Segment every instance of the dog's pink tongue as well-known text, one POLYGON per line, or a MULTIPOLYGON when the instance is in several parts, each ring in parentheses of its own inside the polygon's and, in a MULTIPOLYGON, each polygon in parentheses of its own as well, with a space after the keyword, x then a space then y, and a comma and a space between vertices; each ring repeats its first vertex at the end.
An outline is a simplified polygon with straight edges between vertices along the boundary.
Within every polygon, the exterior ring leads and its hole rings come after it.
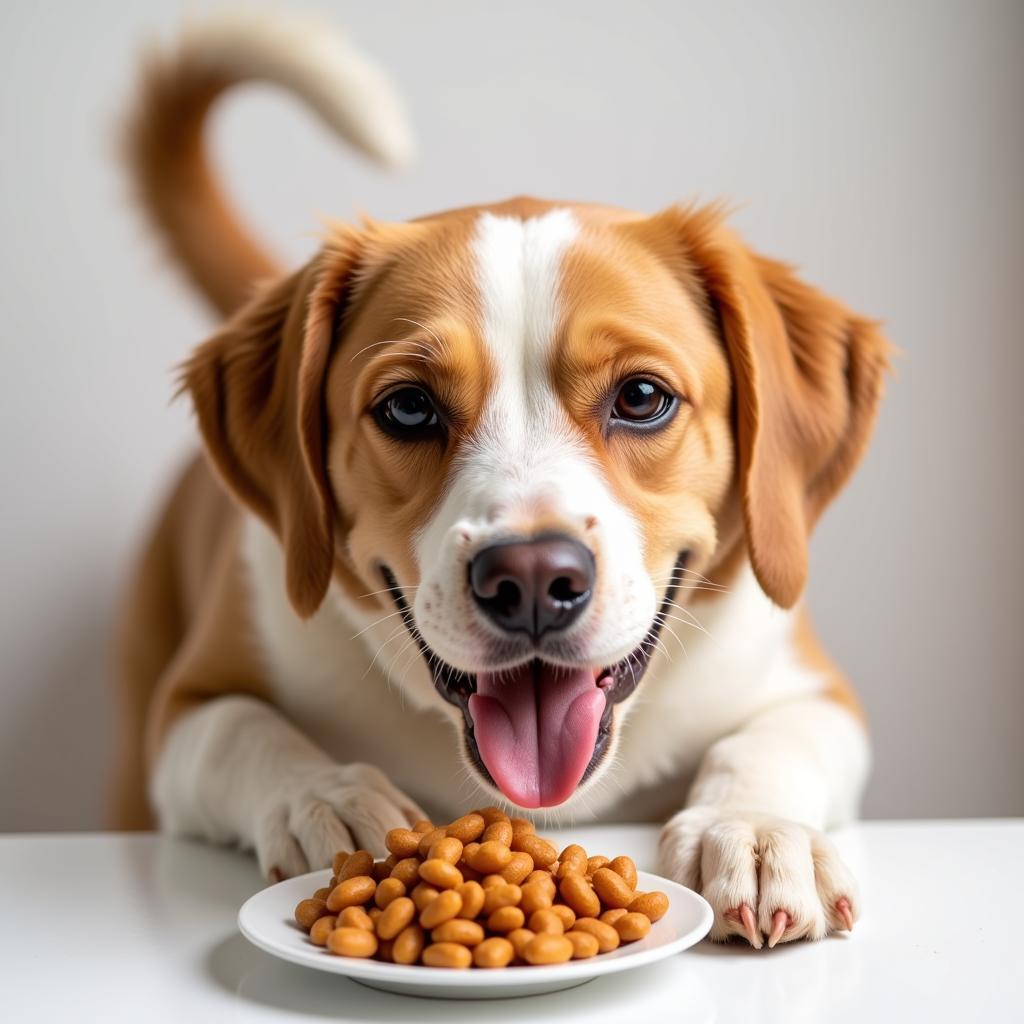
POLYGON ((536 663, 498 674, 480 673, 477 677, 477 692, 470 697, 469 706, 480 756, 499 789, 516 804, 530 808, 561 804, 574 792, 593 754, 600 720, 606 701, 591 669, 555 668, 536 663))

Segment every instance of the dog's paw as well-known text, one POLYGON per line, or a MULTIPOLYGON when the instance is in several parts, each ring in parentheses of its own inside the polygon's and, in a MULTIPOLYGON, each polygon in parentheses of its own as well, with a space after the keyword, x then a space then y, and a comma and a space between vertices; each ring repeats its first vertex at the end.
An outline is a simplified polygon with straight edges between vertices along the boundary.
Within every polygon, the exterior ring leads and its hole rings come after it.
POLYGON ((659 871, 700 893, 707 899, 716 914, 710 937, 721 942, 736 934, 747 939, 755 949, 801 938, 820 939, 833 930, 851 930, 859 914, 856 885, 831 841, 821 832, 784 819, 741 813, 718 812, 708 808, 692 808, 679 813, 666 824, 659 842, 659 871))
POLYGON ((267 799, 258 810, 254 833, 256 852, 261 871, 271 882, 329 866, 338 850, 366 849, 379 858, 387 855, 383 840, 387 831, 397 827, 407 827, 426 816, 416 803, 394 786, 383 772, 368 764, 354 763, 321 767, 291 776, 267 795, 267 799))

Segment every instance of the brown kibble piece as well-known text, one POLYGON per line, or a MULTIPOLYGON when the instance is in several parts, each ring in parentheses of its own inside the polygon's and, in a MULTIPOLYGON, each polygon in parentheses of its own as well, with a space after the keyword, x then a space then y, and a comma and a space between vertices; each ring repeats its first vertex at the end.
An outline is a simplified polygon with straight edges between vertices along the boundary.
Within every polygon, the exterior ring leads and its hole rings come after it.
POLYGON ((647 916, 638 912, 632 912, 624 915, 615 921, 614 927, 623 942, 632 942, 643 938, 651 931, 651 922, 647 916))
POLYGON ((456 889, 462 900, 462 907, 458 916, 464 918, 472 920, 479 916, 483 908, 485 900, 485 894, 481 885, 475 881, 468 881, 456 889))
POLYGON ((332 873, 336 878, 347 860, 352 854, 348 851, 341 850, 335 853, 332 865, 332 873))
POLYGON ((471 867, 484 874, 498 873, 508 864, 512 857, 509 847, 495 840, 491 840, 480 844, 467 859, 471 867))
POLYGON ((572 872, 582 874, 586 873, 586 868, 588 857, 586 850, 578 844, 570 844, 564 848, 559 857, 559 877, 572 872))
POLYGON ((518 885, 536 868, 530 854, 520 851, 512 854, 511 858, 504 868, 499 872, 509 883, 518 885))
POLYGON ((407 891, 404 883, 394 877, 388 877, 378 882, 374 897, 375 904, 383 910, 396 898, 405 896, 407 891))
POLYGON ((608 857, 599 855, 589 857, 585 873, 591 875, 600 868, 607 866, 611 862, 608 857))
POLYGON ((562 879, 559 886, 559 891, 565 903, 569 905, 580 918, 595 917, 601 912, 600 900, 583 875, 572 873, 562 879))
POLYGON ((534 912, 529 918, 528 927, 536 934, 542 934, 562 935, 565 930, 564 924, 560 916, 554 913, 552 909, 542 909, 534 912))
POLYGON ((512 826, 508 820, 497 821, 487 826, 481 837, 481 842, 497 842, 507 847, 511 845, 513 838, 512 826))
POLYGON ((522 834, 531 834, 535 832, 535 828, 532 822, 527 819, 521 818, 509 818, 513 833, 513 837, 522 834))
POLYGON ((576 915, 572 908, 567 905, 559 903, 551 906, 550 911, 561 919, 565 931, 569 931, 575 923, 576 915))
POLYGON ((605 911, 600 915, 599 920, 613 926, 620 916, 624 916, 628 911, 624 908, 618 908, 605 911))
POLYGON ((411 923, 416 914, 416 908, 411 898, 402 896, 393 900, 386 908, 376 922, 376 933, 381 939, 392 940, 411 923))
POLYGON ((586 932, 593 935, 598 940, 600 953, 604 953, 618 948, 621 940, 619 934, 615 928, 592 917, 578 918, 573 928, 574 931, 586 932))
POLYGON ((523 957, 528 963, 536 965, 562 963, 566 962, 572 958, 574 950, 572 942, 562 935, 538 934, 524 947, 523 957))
POLYGON ((392 958, 395 963, 410 965, 418 962, 425 944, 425 935, 423 929, 417 924, 413 923, 408 926, 393 940, 392 949, 392 958))
POLYGON ((411 856, 402 859, 397 862, 392 870, 390 877, 394 878, 400 881, 405 885, 407 890, 416 885, 419 879, 419 868, 420 862, 417 856, 411 856))
POLYGON ((438 859, 443 860, 453 865, 457 864, 463 853, 463 843, 456 837, 448 836, 435 843, 428 852, 428 859, 438 859))
POLYGON ((333 916, 325 916, 318 919, 314 923, 310 930, 310 938, 313 943, 318 946, 326 946, 328 936, 337 926, 337 918, 333 916))
POLYGON ((598 954, 599 950, 598 939, 591 933, 575 931, 567 932, 565 937, 573 944, 573 959, 588 959, 598 954))
POLYGON ((412 826, 412 831, 422 834, 428 832, 432 831, 435 827, 433 823, 424 819, 421 819, 412 826))
POLYGON ((475 921, 459 918, 452 918, 433 929, 431 936, 432 942, 455 942, 467 946, 474 946, 483 941, 485 936, 482 925, 475 921))
POLYGON ((499 808, 492 806, 476 810, 484 819, 485 825, 489 826, 496 821, 509 821, 509 816, 499 808))
POLYGON ((472 812, 451 823, 447 828, 447 835, 459 839, 463 844, 479 840, 486 826, 484 818, 476 812, 472 812))
POLYGON ((606 866, 622 877, 630 888, 635 890, 638 880, 638 876, 636 866, 632 858, 625 856, 617 856, 606 866))
POLYGON ((534 933, 526 928, 518 928, 508 933, 505 937, 513 946, 516 956, 522 958, 524 948, 534 937, 534 933))
POLYGON ((375 931, 375 925, 373 920, 362 906, 349 906, 342 910, 337 919, 337 927, 355 927, 370 931, 375 931))
POLYGON ((388 831, 385 837, 385 847, 399 859, 407 858, 415 855, 418 851, 419 843, 422 837, 419 833, 409 829, 398 828, 388 831))
POLYGON ((538 910, 550 908, 553 902, 554 887, 549 888, 542 883, 535 882, 524 884, 521 889, 522 895, 520 905, 526 915, 530 915, 538 910))
POLYGON ((513 836, 511 847, 513 851, 529 854, 535 867, 547 867, 557 859, 558 851, 553 845, 538 836, 528 833, 521 833, 517 836, 513 836))
POLYGON ((626 908, 632 901, 635 895, 634 891, 619 874, 607 867, 603 867, 594 872, 593 879, 593 887, 603 904, 609 909, 626 908))
POLYGON ((374 934, 358 928, 336 928, 329 935, 327 941, 327 947, 330 952, 337 955, 361 958, 372 957, 378 948, 378 940, 374 934))
POLYGON ((663 892, 655 890, 647 893, 637 894, 627 908, 630 913, 637 912, 644 914, 652 922, 656 922, 667 912, 669 905, 668 897, 663 892))
POLYGON ((423 911, 427 905, 439 896, 440 892, 437 888, 424 882, 421 882, 413 888, 409 894, 413 900, 419 912, 423 911))
POLYGON ((507 933, 523 927, 525 920, 523 912, 519 907, 508 905, 494 910, 487 919, 487 927, 489 931, 503 933, 507 933))
POLYGON ((335 913, 349 906, 364 904, 371 900, 374 895, 377 884, 373 878, 366 875, 361 875, 348 878, 340 882, 332 891, 326 902, 327 909, 335 913))
POLYGON ((339 883, 358 876, 371 876, 374 868, 375 863, 372 854, 365 850, 357 850, 347 858, 340 870, 336 872, 339 883))
POLYGON ((460 871, 452 863, 436 858, 424 861, 421 865, 419 871, 420 877, 424 880, 440 889, 453 889, 462 884, 464 879, 460 871))
POLYGON ((522 891, 519 886, 504 883, 485 888, 484 897, 483 912, 488 915, 500 908, 507 906, 518 906, 522 897, 522 891))
POLYGON ((462 969, 469 968, 472 962, 472 952, 466 947, 456 943, 435 943, 426 947, 422 953, 422 961, 426 966, 442 968, 462 969))
POLYGON ((446 921, 457 916, 462 906, 462 902, 458 892, 453 889, 444 890, 424 908, 419 917, 419 922, 422 927, 428 930, 435 928, 446 921))
POLYGON ((555 878, 552 872, 546 869, 535 869, 526 878, 522 884, 525 885, 537 882, 548 888, 553 896, 556 890, 555 878))
POLYGON ((294 918, 299 927, 308 933, 315 922, 322 917, 328 914, 327 902, 322 899, 303 899, 296 907, 294 913, 294 918))
POLYGON ((477 945, 473 951, 473 962, 478 967, 488 969, 505 968, 511 961, 515 953, 515 948, 507 938, 493 937, 486 939, 477 945))
POLYGON ((441 839, 446 838, 446 830, 443 828, 436 828, 421 835, 417 850, 417 855, 422 859, 428 858, 430 848, 441 839))
POLYGON ((326 900, 330 893, 332 887, 322 887, 315 891, 312 898, 326 901, 326 900))

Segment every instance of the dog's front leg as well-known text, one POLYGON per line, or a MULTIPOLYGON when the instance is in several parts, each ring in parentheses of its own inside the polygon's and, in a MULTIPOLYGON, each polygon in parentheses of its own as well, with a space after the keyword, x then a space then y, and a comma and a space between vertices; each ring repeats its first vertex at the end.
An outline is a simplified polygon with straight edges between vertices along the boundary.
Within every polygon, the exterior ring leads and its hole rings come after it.
POLYGON ((174 725, 161 748, 150 792, 162 828, 174 834, 188 835, 255 849, 262 872, 272 881, 330 865, 336 850, 364 848, 379 856, 384 854, 383 838, 388 829, 408 826, 426 815, 371 764, 337 764, 267 703, 250 697, 231 696, 214 699, 183 715, 174 725))
POLYGON ((853 816, 867 770, 869 751, 863 728, 846 709, 824 698, 794 700, 758 714, 744 728, 716 742, 707 752, 684 809, 665 825, 658 848, 661 872, 704 894, 716 912, 711 937, 722 941, 734 934, 743 935, 758 949, 766 936, 770 945, 802 937, 817 939, 834 929, 850 929, 859 912, 855 883, 823 829, 853 816))

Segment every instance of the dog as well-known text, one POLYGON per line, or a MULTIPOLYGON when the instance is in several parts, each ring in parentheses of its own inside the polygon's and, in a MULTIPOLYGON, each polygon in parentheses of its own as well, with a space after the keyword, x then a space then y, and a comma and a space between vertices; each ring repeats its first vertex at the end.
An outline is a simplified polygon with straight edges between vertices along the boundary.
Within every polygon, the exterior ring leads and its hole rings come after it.
POLYGON ((117 780, 117 822, 251 848, 270 881, 328 865, 337 848, 382 849, 386 830, 490 802, 554 825, 586 820, 662 822, 658 870, 704 894, 715 911, 712 938, 744 937, 754 948, 851 929, 861 910, 855 883, 824 830, 854 815, 870 762, 866 723, 855 693, 819 645, 802 604, 810 529, 853 472, 870 439, 890 357, 880 326, 801 281, 790 267, 752 252, 726 225, 722 207, 673 207, 651 216, 599 205, 520 198, 396 223, 331 224, 319 252, 301 269, 284 274, 235 217, 204 154, 206 114, 224 92, 248 79, 287 86, 357 149, 388 164, 405 162, 412 150, 400 105, 385 77, 335 32, 284 17, 203 21, 149 59, 128 132, 127 158, 143 205, 176 259, 225 321, 183 364, 180 387, 193 403, 206 455, 189 464, 152 533, 129 585, 118 645, 124 740, 117 780))

